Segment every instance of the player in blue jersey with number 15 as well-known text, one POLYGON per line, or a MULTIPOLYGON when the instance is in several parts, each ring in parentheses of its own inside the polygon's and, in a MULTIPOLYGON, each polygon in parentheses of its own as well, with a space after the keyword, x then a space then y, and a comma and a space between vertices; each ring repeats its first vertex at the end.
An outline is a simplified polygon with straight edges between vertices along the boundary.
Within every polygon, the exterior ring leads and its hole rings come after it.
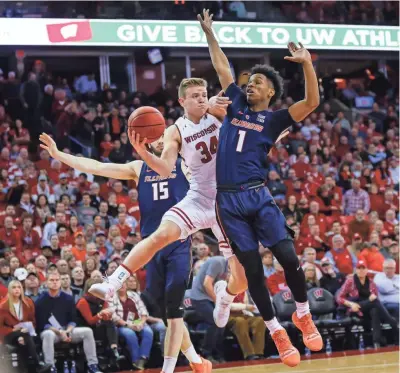
MULTIPOLYGON (((190 238, 183 240, 179 240, 170 244, 156 254, 147 265, 146 289, 157 303, 165 315, 168 323, 167 334, 165 340, 165 353, 162 373, 170 373, 174 370, 180 348, 190 362, 193 372, 210 373, 212 369, 211 362, 199 356, 196 352, 192 344, 189 333, 183 322, 183 299, 189 280, 192 262, 190 238)), ((72 167, 84 172, 105 177, 127 180, 134 180, 138 187, 141 216, 140 227, 143 240, 153 233, 158 228, 165 212, 182 200, 186 195, 189 189, 189 183, 187 179, 188 171, 182 159, 178 159, 169 177, 162 177, 141 160, 137 160, 125 164, 101 163, 95 160, 82 157, 78 157, 59 151, 53 139, 48 134, 41 134, 42 148, 48 150, 51 156, 72 167)), ((148 150, 159 157, 163 149, 163 137, 148 145, 148 150)), ((134 365, 134 369, 141 368, 134 365)))
MULTIPOLYGON (((288 47, 292 56, 284 59, 302 64, 305 77, 305 99, 294 104, 288 109, 271 112, 267 109, 281 96, 283 89, 283 81, 278 72, 268 65, 253 66, 245 94, 234 82, 228 60, 220 48, 212 30, 212 17, 207 10, 203 10, 203 16, 198 15, 201 26, 206 35, 212 61, 226 96, 232 101, 220 131, 216 165, 217 177, 216 215, 220 226, 246 273, 250 293, 257 306, 276 345, 282 361, 287 365, 294 366, 300 363, 300 354, 291 343, 287 333, 275 318, 268 291, 265 286, 262 262, 258 250, 259 242, 270 249, 284 269, 286 280, 296 302, 297 309, 292 316, 293 323, 302 331, 304 344, 312 351, 320 351, 323 346, 322 339, 312 320, 307 299, 305 277, 295 252, 291 230, 287 225, 284 217, 264 183, 267 172, 267 156, 271 148, 284 131, 310 114, 319 104, 318 83, 309 52, 300 44, 300 49, 293 43, 289 43, 288 47)), ((214 320, 219 327, 225 326, 229 318, 229 307, 235 295, 229 290, 234 288, 231 283, 218 282, 215 287, 217 299, 214 315, 214 320)))

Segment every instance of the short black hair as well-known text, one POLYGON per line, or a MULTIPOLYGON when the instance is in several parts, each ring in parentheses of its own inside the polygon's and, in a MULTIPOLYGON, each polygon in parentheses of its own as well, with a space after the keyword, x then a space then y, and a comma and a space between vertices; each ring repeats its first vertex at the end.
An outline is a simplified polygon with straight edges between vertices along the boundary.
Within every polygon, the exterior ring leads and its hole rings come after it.
POLYGON ((272 105, 282 96, 284 88, 283 86, 284 84, 283 79, 280 75, 278 71, 277 71, 272 67, 266 64, 262 65, 258 64, 253 66, 250 72, 250 75, 259 74, 263 75, 272 82, 275 91, 275 95, 270 99, 270 105, 272 105))

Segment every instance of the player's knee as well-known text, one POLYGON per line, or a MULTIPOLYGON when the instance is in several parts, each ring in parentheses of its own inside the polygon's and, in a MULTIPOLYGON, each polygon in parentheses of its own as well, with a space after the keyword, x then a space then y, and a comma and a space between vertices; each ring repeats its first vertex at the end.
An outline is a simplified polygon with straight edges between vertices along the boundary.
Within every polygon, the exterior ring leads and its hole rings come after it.
POLYGON ((242 253, 237 254, 238 258, 244 269, 247 280, 248 286, 250 288, 254 286, 258 286, 262 283, 264 283, 264 272, 262 263, 261 258, 258 251, 251 251, 242 253))
POLYGON ((167 289, 166 294, 166 315, 167 319, 176 319, 183 318, 184 310, 183 305, 183 301, 185 290, 187 286, 186 282, 182 282, 182 284, 167 289))
POLYGON ((169 230, 167 225, 163 225, 158 228, 156 232, 153 233, 150 237, 152 241, 154 249, 158 251, 171 243, 179 239, 179 235, 177 238, 175 232, 169 230))
POLYGON ((293 270, 296 271, 300 264, 294 248, 293 240, 282 240, 275 245, 271 249, 277 259, 284 269, 285 271, 289 271, 293 270))

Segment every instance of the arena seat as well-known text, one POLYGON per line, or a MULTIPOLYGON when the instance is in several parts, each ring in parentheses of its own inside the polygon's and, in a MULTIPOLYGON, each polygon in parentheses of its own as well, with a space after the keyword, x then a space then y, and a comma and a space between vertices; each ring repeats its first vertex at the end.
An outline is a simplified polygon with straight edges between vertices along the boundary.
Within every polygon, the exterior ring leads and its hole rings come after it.
POLYGON ((279 320, 284 328, 289 328, 293 327, 292 318, 292 314, 295 312, 296 308, 295 302, 291 292, 286 290, 278 293, 273 296, 273 304, 276 312, 276 316, 279 320))

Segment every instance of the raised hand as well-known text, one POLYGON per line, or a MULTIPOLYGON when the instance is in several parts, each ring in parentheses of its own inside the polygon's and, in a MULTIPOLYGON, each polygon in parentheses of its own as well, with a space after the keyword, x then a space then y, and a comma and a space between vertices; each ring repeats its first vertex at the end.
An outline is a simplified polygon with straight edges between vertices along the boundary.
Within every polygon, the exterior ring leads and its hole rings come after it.
POLYGON ((293 42, 289 42, 288 47, 289 50, 292 56, 285 56, 284 59, 289 61, 303 64, 304 63, 308 62, 312 62, 310 53, 305 49, 303 45, 299 41, 299 47, 293 42))
POLYGON ((58 150, 57 146, 55 142, 48 134, 44 133, 42 133, 39 138, 40 140, 43 144, 39 144, 41 148, 46 150, 49 152, 50 156, 56 159, 57 157, 58 150))
POLYGON ((145 139, 141 140, 140 134, 135 132, 134 130, 130 131, 128 129, 128 136, 130 141, 132 145, 135 149, 138 154, 140 155, 147 151, 146 145, 147 139, 148 138, 143 138, 145 139))
POLYGON ((209 10, 203 9, 203 17, 199 14, 197 15, 197 19, 198 19, 203 30, 206 34, 212 34, 213 32, 212 27, 213 19, 213 14, 209 15, 209 10))

